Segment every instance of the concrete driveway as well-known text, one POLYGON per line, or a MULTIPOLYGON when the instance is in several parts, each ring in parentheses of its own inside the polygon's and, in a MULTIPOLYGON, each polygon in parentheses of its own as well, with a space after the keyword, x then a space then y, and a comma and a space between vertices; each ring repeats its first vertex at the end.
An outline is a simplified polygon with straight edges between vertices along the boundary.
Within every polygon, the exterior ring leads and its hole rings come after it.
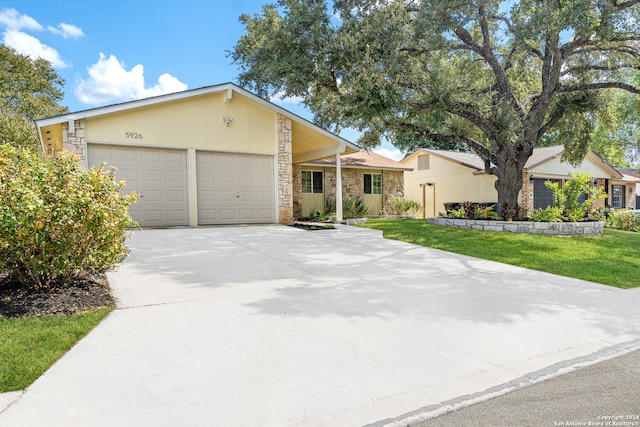
POLYGON ((351 227, 311 232, 283 226, 150 230, 137 232, 130 241, 131 257, 109 277, 120 307, 0 415, 2 427, 19 426, 362 426, 405 425, 449 410, 640 348, 640 291, 626 291, 383 239, 379 232, 351 227))

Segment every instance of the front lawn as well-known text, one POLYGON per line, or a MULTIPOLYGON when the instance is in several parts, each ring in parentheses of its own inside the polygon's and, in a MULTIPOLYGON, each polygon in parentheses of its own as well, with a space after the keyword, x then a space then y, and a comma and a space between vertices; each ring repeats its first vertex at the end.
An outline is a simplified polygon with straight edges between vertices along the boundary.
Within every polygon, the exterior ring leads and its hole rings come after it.
POLYGON ((9 319, 0 319, 0 374, 0 392, 16 391, 24 389, 34 381, 113 310, 113 308, 103 308, 91 313, 72 316, 50 316, 9 319))
POLYGON ((561 237, 472 230, 432 225, 423 220, 383 219, 373 219, 359 226, 382 230, 384 237, 424 246, 528 268, 609 285, 621 288, 631 288, 640 286, 640 233, 628 232, 606 229, 602 237, 561 237))

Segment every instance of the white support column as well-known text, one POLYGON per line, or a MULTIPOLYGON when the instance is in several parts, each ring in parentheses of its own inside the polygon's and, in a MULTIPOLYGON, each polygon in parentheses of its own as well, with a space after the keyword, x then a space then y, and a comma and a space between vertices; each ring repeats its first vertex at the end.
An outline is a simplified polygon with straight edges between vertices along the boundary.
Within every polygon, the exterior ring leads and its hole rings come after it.
POLYGON ((345 149, 341 146, 336 153, 336 221, 340 223, 343 219, 343 210, 342 193, 343 189, 342 184, 341 161, 341 157, 340 153, 345 149))

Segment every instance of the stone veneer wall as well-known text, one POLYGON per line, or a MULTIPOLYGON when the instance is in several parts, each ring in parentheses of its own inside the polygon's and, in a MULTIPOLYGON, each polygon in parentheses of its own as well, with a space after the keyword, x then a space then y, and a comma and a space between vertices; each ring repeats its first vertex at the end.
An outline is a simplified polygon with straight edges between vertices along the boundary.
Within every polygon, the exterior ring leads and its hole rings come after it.
POLYGON ((463 219, 441 218, 429 218, 428 221, 431 224, 454 227, 489 231, 508 232, 549 235, 568 236, 597 236, 602 235, 604 227, 604 222, 600 221, 588 222, 541 222, 519 221, 470 220, 463 219))
MULTIPOLYGON (((352 198, 363 198, 364 173, 372 173, 371 170, 355 168, 351 168, 343 166, 342 171, 343 199, 352 198)), ((389 199, 396 197, 400 198, 404 197, 404 171, 392 171, 382 170, 382 205, 384 211, 389 199)), ((335 192, 336 188, 336 168, 324 168, 325 191, 325 195, 328 199, 335 200, 336 196, 335 192)))
POLYGON ((279 219, 280 223, 292 223, 294 219, 294 187, 292 157, 292 124, 291 119, 281 115, 279 115, 277 123, 278 147, 278 160, 277 164, 278 184, 278 193, 279 219))
POLYGON ((88 167, 87 160, 87 148, 85 124, 85 120, 75 120, 75 132, 69 132, 68 127, 68 123, 63 123, 63 146, 66 151, 76 154, 84 167, 88 167))
POLYGON ((395 198, 404 198, 404 171, 383 171, 382 181, 383 185, 383 209, 386 213, 386 208, 388 203, 390 199, 395 198))

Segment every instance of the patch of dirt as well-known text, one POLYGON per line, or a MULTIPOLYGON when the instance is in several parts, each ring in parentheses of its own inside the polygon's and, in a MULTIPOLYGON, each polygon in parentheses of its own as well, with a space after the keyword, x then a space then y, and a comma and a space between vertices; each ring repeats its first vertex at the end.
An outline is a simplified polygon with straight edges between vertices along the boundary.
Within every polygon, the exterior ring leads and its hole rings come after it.
POLYGON ((0 318, 13 318, 58 315, 74 315, 104 307, 112 307, 116 305, 105 273, 85 272, 72 282, 52 289, 36 290, 26 289, 18 282, 6 273, 0 273, 0 318))

